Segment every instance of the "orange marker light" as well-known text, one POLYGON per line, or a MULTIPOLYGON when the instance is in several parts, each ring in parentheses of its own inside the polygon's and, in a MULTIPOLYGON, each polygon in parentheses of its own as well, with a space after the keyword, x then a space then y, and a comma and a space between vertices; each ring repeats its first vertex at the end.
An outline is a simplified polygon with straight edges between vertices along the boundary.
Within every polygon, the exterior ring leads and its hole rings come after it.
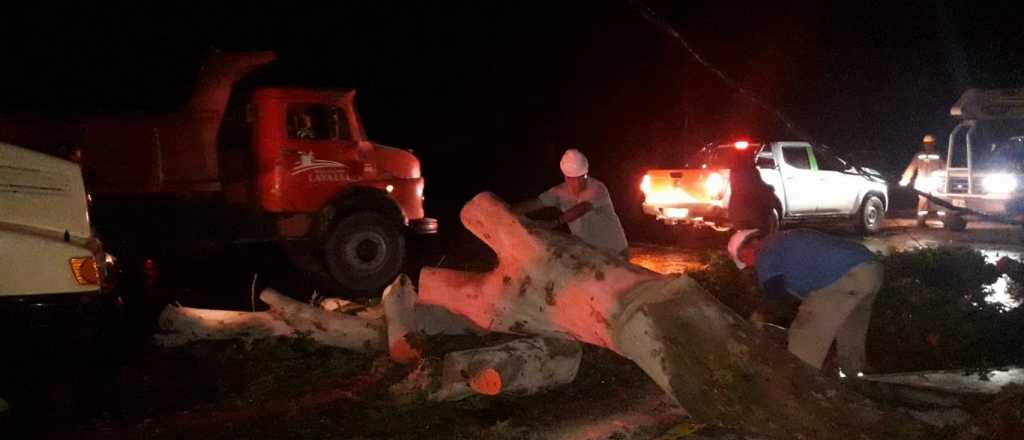
POLYGON ((69 259, 70 268, 75 281, 80 285, 98 285, 100 282, 98 267, 93 257, 77 257, 69 259))

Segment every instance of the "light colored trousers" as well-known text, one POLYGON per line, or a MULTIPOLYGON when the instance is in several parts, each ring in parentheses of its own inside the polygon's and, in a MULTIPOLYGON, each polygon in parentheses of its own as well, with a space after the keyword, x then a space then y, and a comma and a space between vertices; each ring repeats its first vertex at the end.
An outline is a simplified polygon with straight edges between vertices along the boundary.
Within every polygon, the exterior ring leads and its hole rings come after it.
POLYGON ((813 292, 803 301, 788 333, 788 347, 790 352, 814 368, 821 368, 829 352, 832 342, 836 341, 840 367, 845 372, 854 374, 863 370, 865 363, 865 346, 873 302, 882 285, 884 272, 880 262, 867 262, 856 266, 831 285, 813 292))

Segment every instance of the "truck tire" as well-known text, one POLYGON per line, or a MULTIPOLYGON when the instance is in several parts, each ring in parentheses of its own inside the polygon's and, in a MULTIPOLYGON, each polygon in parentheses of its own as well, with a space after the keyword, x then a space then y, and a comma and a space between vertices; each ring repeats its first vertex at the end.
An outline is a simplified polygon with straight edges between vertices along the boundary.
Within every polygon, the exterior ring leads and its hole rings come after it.
POLYGON ((962 216, 949 214, 943 220, 943 224, 944 228, 950 231, 955 232, 960 232, 965 230, 967 226, 967 222, 962 216))
POLYGON ((342 218, 336 222, 328 234, 324 249, 324 262, 331 276, 347 293, 354 295, 366 295, 376 293, 395 279, 402 267, 405 257, 405 240, 396 222, 391 218, 375 212, 360 212, 342 218))
POLYGON ((860 209, 856 217, 855 227, 859 233, 872 234, 876 233, 881 229, 882 221, 884 217, 884 205, 878 196, 872 195, 868 195, 863 201, 860 209))

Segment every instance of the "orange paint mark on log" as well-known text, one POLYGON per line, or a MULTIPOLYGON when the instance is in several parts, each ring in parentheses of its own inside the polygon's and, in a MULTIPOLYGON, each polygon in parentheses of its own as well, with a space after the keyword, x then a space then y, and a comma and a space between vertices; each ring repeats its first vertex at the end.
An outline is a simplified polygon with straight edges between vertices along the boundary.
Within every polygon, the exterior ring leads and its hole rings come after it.
POLYGON ((480 394, 485 395, 492 396, 500 394, 502 387, 502 379, 500 374, 494 368, 487 368, 474 375, 469 381, 469 385, 471 389, 480 394))
POLYGON ((403 338, 395 341, 389 348, 390 358, 394 361, 401 364, 408 364, 418 360, 422 357, 421 353, 411 346, 406 339, 403 338))

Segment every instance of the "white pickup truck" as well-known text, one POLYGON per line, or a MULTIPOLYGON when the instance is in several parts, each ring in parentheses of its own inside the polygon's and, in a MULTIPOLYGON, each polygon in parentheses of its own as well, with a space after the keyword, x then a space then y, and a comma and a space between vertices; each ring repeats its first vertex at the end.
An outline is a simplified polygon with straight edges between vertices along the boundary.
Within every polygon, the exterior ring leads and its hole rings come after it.
POLYGON ((808 220, 825 220, 851 222, 862 232, 872 233, 879 230, 888 205, 887 185, 874 170, 860 168, 850 165, 823 147, 804 142, 755 142, 740 141, 726 144, 708 144, 681 169, 657 169, 648 171, 640 185, 646 197, 643 206, 644 212, 667 224, 685 223, 711 226, 717 229, 729 229, 727 208, 730 195, 728 165, 739 155, 748 156, 754 161, 763 181, 772 188, 777 199, 775 212, 776 226, 808 220))

